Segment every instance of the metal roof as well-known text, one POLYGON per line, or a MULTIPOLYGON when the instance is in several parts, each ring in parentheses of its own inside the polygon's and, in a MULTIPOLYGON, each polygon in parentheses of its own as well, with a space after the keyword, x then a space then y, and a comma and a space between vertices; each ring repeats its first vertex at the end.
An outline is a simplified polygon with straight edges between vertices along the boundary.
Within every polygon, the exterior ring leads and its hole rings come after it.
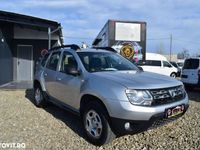
MULTIPOLYGON (((15 13, 11 12, 1 11, 0 9, 0 22, 4 22, 11 23, 19 25, 22 25, 26 27, 40 30, 44 31, 48 31, 48 28, 51 28, 51 30, 54 30, 58 28, 61 24, 55 21, 53 21, 36 17, 20 14, 15 13)), ((61 38, 62 36, 62 31, 61 29, 56 33, 58 33, 61 38)))
POLYGON ((12 22, 13 23, 22 24, 26 25, 35 26, 46 28, 50 27, 54 29, 55 28, 56 28, 61 25, 57 22, 45 19, 43 19, 31 16, 24 15, 11 12, 1 11, 0 9, 0 21, 12 22))

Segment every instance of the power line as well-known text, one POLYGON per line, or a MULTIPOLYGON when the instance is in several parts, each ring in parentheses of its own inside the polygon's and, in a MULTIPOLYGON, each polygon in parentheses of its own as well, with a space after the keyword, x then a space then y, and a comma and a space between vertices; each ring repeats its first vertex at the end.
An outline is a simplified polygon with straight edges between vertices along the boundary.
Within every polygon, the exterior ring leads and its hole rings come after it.
POLYGON ((149 38, 146 40, 169 40, 171 38, 149 38))
POLYGON ((180 42, 184 42, 197 45, 200 45, 200 43, 187 40, 179 39, 178 39, 174 38, 176 39, 172 39, 180 42))
MULTIPOLYGON (((63 36, 64 38, 71 39, 78 39, 89 40, 93 40, 96 38, 89 37, 85 37, 71 36, 63 36)), ((200 43, 187 40, 177 38, 173 38, 173 41, 185 42, 188 43, 198 45, 196 44, 200 45, 200 43)), ((171 40, 171 37, 164 37, 162 38, 148 38, 145 40, 171 40)))
MULTIPOLYGON (((82 37, 68 36, 62 36, 65 38, 80 39, 92 39, 93 40, 95 38, 89 37, 82 37)), ((146 40, 169 40, 171 38, 149 38, 146 40)))

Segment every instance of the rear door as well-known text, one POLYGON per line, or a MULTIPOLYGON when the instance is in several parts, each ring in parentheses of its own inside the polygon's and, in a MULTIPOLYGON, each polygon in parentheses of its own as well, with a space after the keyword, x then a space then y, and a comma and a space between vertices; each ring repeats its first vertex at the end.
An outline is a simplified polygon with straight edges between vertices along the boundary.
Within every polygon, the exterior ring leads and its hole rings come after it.
POLYGON ((182 70, 182 73, 181 77, 183 82, 185 83, 194 84, 198 84, 199 76, 198 74, 200 62, 199 59, 196 59, 192 58, 190 59, 186 59, 182 70))
POLYGON ((56 94, 56 90, 58 89, 55 88, 56 78, 56 74, 58 66, 58 64, 60 57, 60 52, 53 52, 48 61, 46 65, 46 69, 45 67, 44 72, 45 85, 47 92, 49 95, 55 98, 56 94))

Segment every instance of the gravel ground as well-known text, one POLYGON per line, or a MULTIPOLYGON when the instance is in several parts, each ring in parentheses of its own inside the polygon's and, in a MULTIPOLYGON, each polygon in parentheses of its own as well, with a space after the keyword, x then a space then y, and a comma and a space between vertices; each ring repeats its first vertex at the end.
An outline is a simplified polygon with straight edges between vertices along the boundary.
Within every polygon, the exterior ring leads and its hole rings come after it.
POLYGON ((188 149, 195 150, 200 150, 200 90, 196 89, 196 90, 188 92, 190 100, 190 107, 186 114, 180 119, 174 122, 158 128, 150 130, 140 134, 123 136, 115 140, 111 143, 101 147, 96 147, 92 145, 85 140, 80 121, 78 117, 66 111, 62 110, 55 106, 51 105, 44 109, 36 108, 31 101, 32 97, 32 91, 6 91, 0 90, 0 143, 7 142, 9 143, 14 142, 25 143, 27 149, 34 149, 38 150, 43 149, 75 149, 79 150, 102 149, 130 149, 135 150, 139 149, 143 150, 156 149, 174 149, 180 149, 184 150, 188 149))

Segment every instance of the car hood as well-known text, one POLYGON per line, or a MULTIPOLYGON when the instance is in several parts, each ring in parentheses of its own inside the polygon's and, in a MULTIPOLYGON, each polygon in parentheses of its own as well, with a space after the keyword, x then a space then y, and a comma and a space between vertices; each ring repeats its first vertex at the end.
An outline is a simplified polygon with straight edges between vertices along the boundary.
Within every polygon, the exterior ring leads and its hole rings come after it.
POLYGON ((143 71, 139 72, 135 71, 112 71, 108 72, 98 72, 92 73, 94 76, 102 78, 116 82, 128 88, 137 89, 149 89, 166 88, 181 85, 182 85, 182 83, 176 79, 167 76, 154 73, 147 72, 143 71))

